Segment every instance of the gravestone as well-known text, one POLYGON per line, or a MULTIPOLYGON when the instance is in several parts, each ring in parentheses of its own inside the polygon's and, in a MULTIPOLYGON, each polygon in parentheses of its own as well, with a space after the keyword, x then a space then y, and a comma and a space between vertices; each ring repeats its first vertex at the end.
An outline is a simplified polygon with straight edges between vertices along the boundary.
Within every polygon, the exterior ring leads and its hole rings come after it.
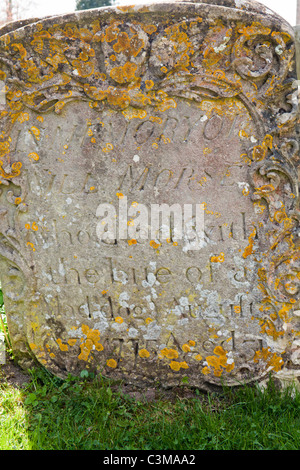
POLYGON ((299 145, 296 134, 297 96, 293 27, 259 3, 241 0, 209 0, 198 3, 164 3, 99 9, 5 26, 0 35, 0 77, 3 85, 1 111, 1 205, 1 279, 9 328, 16 356, 25 368, 36 360, 57 376, 80 373, 84 369, 143 386, 155 382, 167 387, 187 383, 205 390, 225 383, 231 386, 266 379, 270 372, 279 379, 288 382, 299 377, 299 198, 298 185, 299 145))

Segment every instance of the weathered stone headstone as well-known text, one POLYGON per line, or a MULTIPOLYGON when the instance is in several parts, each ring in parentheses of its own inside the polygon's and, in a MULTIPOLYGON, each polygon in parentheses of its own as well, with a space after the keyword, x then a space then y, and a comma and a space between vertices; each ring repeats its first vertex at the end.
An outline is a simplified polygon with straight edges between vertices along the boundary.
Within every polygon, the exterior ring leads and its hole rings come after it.
POLYGON ((10 332, 16 354, 26 367, 34 357, 55 375, 77 374, 84 369, 143 385, 155 381, 169 387, 182 382, 205 389, 223 383, 231 385, 263 379, 271 372, 287 382, 299 375, 299 195, 298 188, 299 144, 296 137, 297 97, 293 28, 277 15, 255 1, 209 0, 199 3, 173 3, 107 8, 38 20, 24 26, 6 27, 0 39, 0 77, 3 85, 1 121, 1 278, 10 332))

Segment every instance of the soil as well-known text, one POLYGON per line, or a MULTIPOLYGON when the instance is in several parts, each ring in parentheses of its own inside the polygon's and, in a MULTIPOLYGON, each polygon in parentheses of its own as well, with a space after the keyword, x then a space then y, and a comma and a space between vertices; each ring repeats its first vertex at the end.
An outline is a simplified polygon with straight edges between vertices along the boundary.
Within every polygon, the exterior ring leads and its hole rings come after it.
POLYGON ((20 388, 24 388, 30 383, 31 379, 30 375, 26 374, 12 359, 8 358, 5 364, 0 364, 0 383, 7 383, 12 386, 20 388))
MULTIPOLYGON (((163 390, 152 387, 150 387, 143 389, 134 387, 134 385, 125 384, 113 386, 111 388, 121 392, 125 398, 143 402, 154 402, 161 399, 171 401, 173 401, 179 398, 199 398, 199 394, 195 390, 190 388, 187 386, 182 386, 163 390)), ((7 353, 6 362, 5 364, 0 364, 0 385, 6 383, 12 386, 23 389, 30 383, 32 379, 30 375, 25 372, 7 353)))

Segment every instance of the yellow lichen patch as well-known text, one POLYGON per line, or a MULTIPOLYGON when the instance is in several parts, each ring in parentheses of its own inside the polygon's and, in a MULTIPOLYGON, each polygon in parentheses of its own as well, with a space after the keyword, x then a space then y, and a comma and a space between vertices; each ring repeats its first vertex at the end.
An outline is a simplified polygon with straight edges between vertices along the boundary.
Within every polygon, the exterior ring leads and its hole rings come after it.
POLYGON ((124 320, 122 317, 119 316, 115 318, 115 322, 121 324, 125 321, 124 320))
POLYGON ((34 136, 37 139, 35 140, 39 140, 40 136, 40 131, 36 126, 32 126, 30 130, 31 130, 31 132, 34 136))
POLYGON ((35 251, 36 251, 33 243, 29 242, 27 242, 27 246, 30 250, 34 252, 35 251))
POLYGON ((98 101, 102 101, 103 99, 107 98, 108 94, 107 91, 100 90, 100 89, 95 86, 92 86, 88 84, 84 84, 84 88, 83 86, 84 91, 88 96, 94 100, 98 101))
POLYGON ((184 361, 180 362, 180 367, 184 369, 188 369, 189 368, 188 364, 184 361))
POLYGON ((127 55, 125 56, 129 57, 137 57, 137 56, 145 45, 143 39, 136 34, 134 34, 130 39, 127 33, 123 31, 124 32, 118 32, 117 38, 117 42, 113 45, 113 50, 118 54, 122 53, 127 55))
POLYGON ((10 151, 10 145, 9 141, 4 141, 6 142, 0 142, 0 156, 1 158, 7 155, 10 151))
POLYGON ((145 80, 145 85, 147 90, 148 90, 152 88, 153 88, 154 84, 153 80, 145 80))
POLYGON ((266 135, 261 145, 255 146, 253 150, 252 156, 254 161, 260 161, 262 160, 266 157, 268 150, 272 150, 273 146, 273 137, 270 135, 266 135))
POLYGON ((131 62, 127 62, 122 66, 118 66, 113 68, 110 73, 110 77, 118 83, 120 84, 127 83, 131 81, 136 78, 135 73, 137 69, 137 65, 135 63, 131 62))
POLYGON ((163 122, 161 118, 156 116, 150 116, 149 119, 151 122, 155 122, 159 124, 163 124, 161 123, 163 122))
POLYGON ((255 238, 256 234, 256 229, 254 228, 252 233, 250 235, 248 241, 249 239, 249 243, 248 245, 245 249, 243 254, 243 258, 246 259, 247 257, 253 253, 253 245, 254 243, 253 239, 255 238))
POLYGON ((177 106, 177 105, 176 101, 172 98, 168 98, 166 94, 163 91, 162 93, 158 93, 157 95, 161 101, 158 102, 156 106, 157 106, 158 110, 164 112, 170 109, 171 108, 176 108, 177 106))
POLYGON ((189 344, 183 344, 182 349, 183 351, 187 353, 188 351, 189 353, 191 349, 189 344))
POLYGON ((125 117, 126 118, 130 120, 136 118, 140 119, 144 119, 147 115, 147 112, 144 110, 131 107, 128 108, 122 111, 122 113, 125 117))
POLYGON ((265 363, 267 367, 267 368, 271 368, 276 372, 280 371, 284 363, 283 359, 275 353, 272 353, 269 348, 262 348, 262 350, 256 351, 253 360, 256 364, 260 361, 266 362, 265 363))
POLYGON ((119 109, 124 109, 129 106, 131 100, 129 95, 127 91, 125 90, 118 89, 113 87, 109 87, 106 93, 107 93, 107 101, 110 106, 115 107, 119 109))
POLYGON ((202 356, 199 354, 198 353, 195 357, 195 358, 197 361, 201 361, 202 360, 202 356))
POLYGON ((40 157, 39 156, 36 152, 32 152, 28 154, 29 159, 34 161, 38 161, 40 157))
POLYGON ((117 361, 114 359, 108 359, 106 363, 107 366, 111 368, 116 368, 117 366, 117 361))
POLYGON ((146 318, 145 322, 148 326, 149 323, 153 322, 153 319, 149 317, 147 318, 146 318))
POLYGON ((201 370, 203 374, 210 373, 212 370, 216 377, 220 377, 224 371, 225 370, 228 372, 232 371, 234 367, 234 363, 235 362, 231 361, 228 363, 227 353, 221 346, 217 346, 214 350, 213 353, 214 351, 215 356, 208 356, 206 357, 207 367, 201 370), (209 370, 208 372, 207 368, 208 366, 209 370))
POLYGON ((97 330, 90 329, 87 325, 82 325, 81 328, 83 334, 86 335, 86 340, 82 339, 81 342, 82 341, 80 346, 81 352, 78 357, 79 359, 83 360, 87 360, 92 350, 102 351, 104 349, 102 344, 100 342, 100 332, 97 330))
POLYGON ((149 35, 150 35, 157 31, 157 26, 156 26, 152 24, 148 25, 142 25, 142 29, 149 35))
POLYGON ((137 240, 135 239, 130 239, 127 241, 129 246, 133 245, 137 245, 137 240))
POLYGON ((85 78, 86 78, 92 75, 94 71, 94 63, 91 61, 83 61, 79 59, 76 59, 72 61, 72 64, 75 70, 80 77, 85 78))
POLYGON ((222 60, 225 56, 230 54, 231 49, 230 45, 230 40, 233 33, 232 28, 228 28, 221 19, 217 20, 215 25, 210 28, 208 33, 205 38, 202 45, 203 55, 203 64, 207 70, 213 70, 218 62, 222 60))
POLYGON ((29 120, 29 114, 26 112, 21 113, 23 112, 21 112, 18 117, 18 121, 21 123, 22 123, 29 120))
POLYGON ((74 339, 70 339, 66 342, 71 346, 74 346, 76 344, 77 340, 78 339, 72 338, 74 339))
POLYGON ((179 371, 181 368, 186 369, 190 368, 189 367, 188 365, 184 360, 183 362, 171 361, 171 363, 169 365, 170 368, 175 371, 179 371))
POLYGON ((225 255, 222 251, 220 254, 221 255, 212 256, 211 258, 211 262, 218 263, 223 263, 225 260, 225 255))
MULTIPOLYGON (((189 346, 194 347, 196 344, 197 343, 193 340, 189 340, 188 343, 189 346)), ((190 301, 190 296, 189 299, 190 301)))
POLYGON ((163 354, 161 355, 169 359, 177 359, 179 356, 178 352, 176 350, 172 349, 165 348, 159 352, 163 354))
POLYGON ((277 331, 277 330, 272 320, 272 318, 268 319, 266 319, 260 320, 261 332, 263 334, 265 334, 272 337, 276 341, 279 337, 284 335, 284 332, 282 331, 277 331))
POLYGON ((102 151, 105 153, 107 153, 111 151, 112 149, 113 151, 114 146, 113 148, 113 144, 109 143, 106 143, 105 147, 102 148, 102 151))
POLYGON ((157 243, 155 240, 151 240, 149 243, 151 247, 155 249, 159 248, 160 244, 161 243, 157 243))
POLYGON ((142 358, 148 358, 150 355, 149 351, 146 349, 141 349, 138 354, 140 354, 138 355, 142 358))
POLYGON ((67 344, 63 344, 61 339, 57 339, 56 341, 58 344, 61 351, 68 351, 68 346, 67 344))
POLYGON ((170 368, 175 371, 179 371, 180 369, 180 363, 176 361, 171 361, 171 363, 169 365, 170 368))

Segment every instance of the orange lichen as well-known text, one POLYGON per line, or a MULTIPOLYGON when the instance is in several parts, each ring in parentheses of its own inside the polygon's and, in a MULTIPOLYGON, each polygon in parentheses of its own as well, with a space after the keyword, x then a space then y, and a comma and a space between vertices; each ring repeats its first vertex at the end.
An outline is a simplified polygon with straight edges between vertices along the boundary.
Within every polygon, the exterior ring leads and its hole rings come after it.
POLYGON ((170 368, 175 371, 179 371, 181 368, 186 369, 190 368, 189 367, 188 365, 184 360, 183 362, 171 361, 171 363, 169 365, 170 368))
POLYGON ((6 142, 0 142, 0 156, 1 158, 8 154, 10 151, 10 145, 9 141, 4 141, 6 142))
POLYGON ((32 250, 30 251, 34 251, 32 252, 36 251, 33 243, 29 242, 27 242, 27 246, 32 250))
POLYGON ((222 251, 220 254, 221 255, 212 256, 211 258, 211 262, 218 263, 223 263, 225 260, 225 255, 222 251))
POLYGON ((138 244, 137 243, 137 240, 135 239, 131 239, 127 241, 129 246, 134 245, 138 244))
POLYGON ((245 259, 253 253, 253 246, 254 242, 253 239, 255 238, 256 234, 256 228, 254 228, 252 233, 250 235, 248 241, 249 239, 249 244, 245 249, 243 254, 243 258, 245 259))
POLYGON ((127 91, 125 90, 117 89, 113 87, 109 87, 106 92, 107 94, 107 100, 108 104, 119 109, 124 109, 129 106, 131 100, 129 95, 127 91))
POLYGON ((150 35, 157 31, 157 26, 151 24, 149 25, 142 25, 143 30, 149 35, 150 35))
POLYGON ((114 359, 108 359, 106 363, 107 366, 111 368, 116 368, 117 366, 117 361, 114 359))
POLYGON ((180 363, 176 361, 171 361, 171 363, 169 365, 170 368, 175 371, 179 371, 180 369, 180 363))
POLYGON ((115 322, 121 324, 124 322, 124 321, 122 317, 119 316, 115 318, 115 322))
POLYGON ((94 73, 94 63, 90 61, 83 61, 79 59, 74 59, 72 62, 74 69, 80 77, 85 78, 89 77, 90 76, 94 73))
POLYGON ((190 352, 191 348, 190 348, 189 344, 183 344, 182 349, 184 352, 190 352))
POLYGON ((154 84, 153 80, 146 80, 145 83, 146 89, 150 89, 153 88, 154 84))
POLYGON ((96 349, 97 351, 101 351, 104 349, 102 344, 98 341, 100 341, 100 334, 98 330, 95 330, 91 329, 86 325, 82 325, 81 329, 83 334, 86 335, 86 340, 82 339, 81 342, 80 346, 81 352, 78 357, 79 359, 87 361, 90 354, 93 349, 96 349))
POLYGON ((141 349, 139 352, 139 356, 142 358, 148 358, 150 355, 149 351, 146 349, 141 349))
POLYGON ((252 156, 254 161, 260 161, 262 160, 266 157, 268 150, 272 150, 273 146, 273 137, 270 135, 266 135, 261 145, 255 146, 253 150, 252 156))
POLYGON ((32 153, 28 154, 29 159, 36 161, 38 161, 40 157, 39 156, 36 152, 30 152, 32 153))
POLYGON ((282 358, 275 353, 271 353, 270 348, 262 348, 262 350, 256 351, 253 360, 256 364, 260 361, 266 362, 265 363, 267 367, 267 368, 271 368, 276 372, 280 371, 284 364, 284 362, 282 358))
POLYGON ((62 352, 63 351, 68 351, 68 346, 67 344, 63 344, 61 339, 57 339, 56 341, 58 344, 62 352))
POLYGON ((105 147, 102 148, 102 151, 105 153, 109 153, 112 149, 113 151, 114 146, 113 148, 113 144, 109 143, 106 143, 105 147))
POLYGON ((32 126, 30 130, 31 130, 31 132, 35 137, 38 141, 40 137, 40 131, 36 126, 32 126))
POLYGON ((122 113, 125 117, 126 118, 130 120, 135 118, 144 119, 147 115, 147 114, 146 110, 139 109, 131 107, 128 108, 122 111, 122 113))
POLYGON ((159 248, 160 244, 161 243, 157 243, 155 240, 151 240, 149 243, 151 247, 155 249, 159 248))
POLYGON ((121 84, 126 83, 131 81, 135 78, 135 73, 137 69, 137 65, 135 63, 131 62, 127 62, 122 66, 115 67, 111 70, 110 74, 111 78, 116 81, 116 82, 121 84))
POLYGON ((228 362, 227 353, 221 346, 217 346, 214 350, 213 353, 214 351, 215 356, 208 356, 206 357, 207 367, 206 367, 202 369, 202 373, 206 374, 211 372, 212 370, 214 374, 214 375, 218 377, 220 377, 224 371, 225 370, 228 372, 232 371, 234 367, 234 363, 233 361, 229 363, 228 362))
POLYGON ((270 336, 275 340, 277 340, 279 337, 284 335, 284 332, 282 331, 277 331, 277 330, 272 320, 271 316, 270 315, 270 319, 266 319, 260 320, 261 329, 261 333, 270 336))
POLYGON ((177 359, 179 356, 178 352, 176 350, 172 349, 164 348, 164 349, 160 351, 162 355, 169 359, 177 359))

